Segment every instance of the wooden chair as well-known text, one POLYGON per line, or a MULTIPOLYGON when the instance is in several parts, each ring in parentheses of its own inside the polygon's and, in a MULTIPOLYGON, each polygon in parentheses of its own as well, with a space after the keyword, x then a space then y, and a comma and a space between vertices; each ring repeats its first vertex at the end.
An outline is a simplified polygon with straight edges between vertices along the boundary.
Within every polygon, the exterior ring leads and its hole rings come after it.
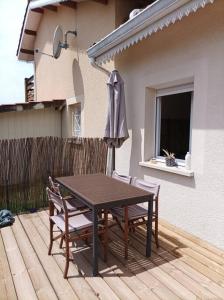
MULTIPOLYGON (((140 204, 132 205, 125 208, 125 209, 121 207, 117 207, 111 210, 111 213, 113 217, 117 222, 124 233, 125 251, 125 259, 128 255, 128 232, 132 231, 133 232, 135 231, 135 227, 142 225, 147 224, 147 220, 148 208, 147 210, 148 203, 142 203, 140 204), (128 219, 125 218, 128 214, 128 219), (123 229, 122 224, 125 224, 123 229)), ((158 184, 145 181, 140 179, 133 178, 131 184, 137 187, 145 190, 154 194, 153 203, 153 211, 152 220, 155 224, 155 230, 153 233, 155 240, 157 248, 159 247, 158 236, 158 199, 160 187, 158 184)))
MULTIPOLYGON (((64 278, 67 278, 67 276, 69 265, 69 261, 73 260, 69 247, 69 243, 74 241, 81 240, 87 241, 85 240, 92 235, 92 228, 93 224, 92 219, 92 214, 89 210, 83 211, 79 211, 77 210, 69 213, 67 205, 67 200, 59 195, 53 192, 48 188, 46 188, 49 202, 49 210, 50 232, 50 243, 49 248, 48 255, 52 255, 51 254, 53 243, 56 239, 62 238, 65 242, 65 253, 66 263, 64 271, 64 278), (53 232, 53 228, 55 224, 61 233, 54 237, 53 232), (60 207, 61 212, 55 215, 55 207, 60 207)), ((107 213, 104 213, 104 220, 99 220, 99 226, 98 233, 102 238, 104 257, 105 262, 107 258, 107 227, 108 217, 107 213)))
POLYGON ((121 175, 116 172, 118 171, 113 171, 112 176, 112 178, 116 179, 125 183, 130 184, 131 182, 132 177, 131 176, 121 175))
MULTIPOLYGON (((85 209, 87 208, 84 204, 73 196, 69 195, 69 196, 62 197, 67 200, 66 201, 68 211, 73 211, 85 209)), ((60 189, 60 185, 58 183, 54 182, 51 176, 49 176, 49 184, 51 191, 52 191, 56 194, 60 196, 62 196, 60 189)), ((57 206, 56 204, 56 207, 58 210, 57 206)))
MULTIPOLYGON (((153 234, 155 238, 155 242, 158 249, 159 246, 158 233, 159 207, 159 196, 160 186, 158 183, 146 181, 141 179, 134 178, 131 184, 137 187, 152 193, 154 194, 153 200, 153 204, 152 221, 153 222, 155 223, 155 228, 153 234)), ((140 207, 144 209, 147 216, 148 203, 143 203, 138 205, 138 207, 140 207)), ((147 221, 144 222, 147 223, 147 221)))

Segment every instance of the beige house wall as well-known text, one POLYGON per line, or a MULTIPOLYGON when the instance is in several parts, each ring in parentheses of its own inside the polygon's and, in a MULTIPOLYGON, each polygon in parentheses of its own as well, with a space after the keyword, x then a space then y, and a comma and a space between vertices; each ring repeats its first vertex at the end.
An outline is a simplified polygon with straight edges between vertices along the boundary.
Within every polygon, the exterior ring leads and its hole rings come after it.
POLYGON ((153 181, 158 181, 161 185, 160 208, 160 216, 173 224, 182 228, 224 249, 224 220, 223 216, 224 208, 224 121, 224 41, 223 37, 224 27, 224 8, 222 0, 217 0, 214 5, 209 5, 205 8, 162 31, 145 40, 125 51, 116 58, 116 66, 125 80, 127 114, 130 139, 123 145, 121 149, 116 151, 116 167, 119 172, 133 175, 153 181), (192 168, 194 172, 193 178, 183 176, 139 166, 139 162, 154 157, 155 139, 155 92, 157 88, 174 86, 184 83, 194 83, 193 111, 192 120, 192 168))
MULTIPOLYGON (((81 101, 82 111, 82 136, 102 136, 107 106, 107 89, 106 85, 107 75, 97 70, 90 65, 86 52, 86 50, 94 43, 110 32, 115 29, 115 0, 110 0, 107 6, 93 1, 78 3, 76 10, 65 7, 58 7, 58 13, 47 10, 45 10, 38 32, 35 44, 35 47, 46 53, 52 54, 52 39, 56 25, 61 25, 64 31, 77 29, 78 37, 68 36, 68 41, 70 48, 62 51, 61 55, 57 60, 44 55, 35 54, 35 70, 36 92, 36 100, 41 101, 56 99, 67 99, 68 106, 63 112, 63 136, 71 136, 72 128, 71 117, 72 107, 69 106, 81 101)), ((114 67, 114 63, 108 63, 105 67, 111 71, 114 67)))
POLYGON ((0 113, 0 139, 13 139, 31 137, 41 137, 50 136, 61 137, 61 112, 57 111, 53 108, 44 108, 46 109, 35 110, 31 110, 11 112, 0 113))

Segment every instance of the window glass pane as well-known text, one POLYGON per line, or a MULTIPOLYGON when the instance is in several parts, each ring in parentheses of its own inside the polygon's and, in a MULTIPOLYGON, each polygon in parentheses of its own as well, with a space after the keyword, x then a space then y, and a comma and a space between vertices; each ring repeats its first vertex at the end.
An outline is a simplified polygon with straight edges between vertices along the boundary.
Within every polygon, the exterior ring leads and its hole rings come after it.
POLYGON ((180 159, 184 159, 186 154, 189 150, 190 130, 191 101, 192 92, 183 93, 166 96, 162 96, 160 99, 161 103, 161 109, 160 132, 160 140, 159 155, 164 156, 162 149, 166 149, 170 152, 174 153, 176 158, 180 159))

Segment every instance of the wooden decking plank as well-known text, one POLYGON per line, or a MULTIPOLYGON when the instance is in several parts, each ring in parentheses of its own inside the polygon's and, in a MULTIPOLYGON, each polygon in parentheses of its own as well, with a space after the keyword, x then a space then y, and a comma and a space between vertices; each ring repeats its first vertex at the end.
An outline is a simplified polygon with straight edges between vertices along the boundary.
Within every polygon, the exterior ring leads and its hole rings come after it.
POLYGON ((164 235, 160 235, 160 239, 173 246, 173 254, 177 256, 177 257, 181 257, 181 259, 191 266, 196 269, 207 277, 211 280, 224 287, 224 277, 219 273, 209 267, 208 267, 204 264, 203 264, 194 257, 194 258, 186 254, 185 253, 184 249, 184 244, 183 243, 181 247, 179 244, 176 244, 175 240, 171 238, 170 241, 167 236, 165 238, 164 235))
POLYGON ((115 235, 115 238, 111 244, 110 242, 110 250, 114 257, 119 261, 132 273, 143 283, 160 299, 166 300, 168 299, 177 300, 181 298, 179 297, 175 294, 165 285, 163 283, 153 276, 136 260, 132 257, 129 256, 128 260, 125 260, 123 256, 124 256, 124 248, 122 242, 118 243, 118 239, 115 235))
MULTIPOLYGON (((0 290, 1 296, 0 297, 3 299, 7 299, 7 293, 5 284, 4 280, 0 278, 0 290)), ((0 265, 0 272, 2 272, 1 267, 0 265)))
POLYGON ((17 299, 17 297, 14 284, 13 281, 10 268, 4 246, 1 234, 1 229, 0 231, 0 273, 1 287, 0 291, 2 291, 2 298, 5 299, 13 300, 17 299))
POLYGON ((99 276, 97 277, 92 277, 92 266, 84 257, 81 252, 77 251, 76 250, 73 254, 74 259, 75 263, 79 266, 80 273, 81 272, 87 281, 92 287, 96 292, 99 298, 103 300, 103 299, 107 300, 114 299, 119 299, 117 295, 114 292, 103 279, 103 278, 99 276))
POLYGON ((206 266, 202 264, 196 260, 192 258, 187 256, 183 256, 182 259, 183 261, 193 267, 206 276, 206 277, 215 282, 219 285, 223 287, 224 287, 223 278, 217 273, 210 269, 206 266))
POLYGON ((27 269, 33 284, 35 290, 39 300, 56 300, 58 299, 54 290, 52 287, 44 270, 42 267, 40 262, 21 224, 19 218, 17 218, 15 223, 12 228, 13 232, 21 253, 27 269))
POLYGON ((2 229, 1 228, 1 232, 7 255, 13 279, 15 286, 18 299, 25 300, 38 299, 33 286, 25 265, 21 254, 14 236, 11 227, 7 227, 2 229))
MULTIPOLYGON (((209 278, 207 277, 196 269, 195 268, 194 264, 188 265, 184 260, 186 256, 185 254, 183 255, 177 254, 177 248, 175 244, 173 244, 169 241, 161 237, 160 238, 160 248, 156 250, 156 247, 154 243, 154 248, 156 252, 178 268, 183 272, 194 280, 204 288, 207 288, 212 294, 217 296, 221 298, 222 300, 224 293, 224 288, 219 285, 215 282, 214 282, 209 278)), ((140 231, 142 235, 142 232, 146 233, 146 229, 142 227, 140 231)), ((145 240, 145 236, 140 236, 142 237, 138 240, 141 241, 145 240)))
POLYGON ((211 252, 211 253, 224 258, 224 251, 212 245, 196 236, 193 235, 181 229, 176 227, 173 225, 162 219, 162 221, 160 218, 160 225, 162 225, 166 228, 191 241, 202 248, 204 248, 211 252))
MULTIPOLYGON (((109 266, 104 263, 101 259, 98 260, 99 264, 99 269, 100 274, 104 280, 116 294, 121 300, 131 299, 136 300, 140 298, 121 280, 113 270, 114 266, 109 266)), ((83 252, 84 257, 87 259, 90 264, 91 264, 91 258, 92 250, 88 248, 88 252, 86 251, 83 252)))
POLYGON ((189 248, 186 248, 182 250, 187 255, 195 259, 200 262, 214 271, 218 273, 224 277, 224 267, 210 259, 203 255, 197 252, 196 251, 189 248))
POLYGON ((201 247, 194 242, 182 236, 181 236, 175 232, 174 232, 162 225, 159 226, 160 235, 164 237, 169 240, 171 240, 176 244, 179 246, 184 245, 185 249, 187 247, 195 251, 213 261, 222 266, 224 265, 224 260, 223 256, 216 255, 216 254, 206 249, 201 247))
POLYGON ((35 249, 39 259, 46 272, 51 283, 59 299, 72 300, 78 299, 78 298, 71 287, 67 281, 63 279, 63 274, 55 261, 52 256, 47 256, 47 250, 46 246, 41 237, 38 231, 32 223, 31 218, 32 220, 32 215, 22 215, 19 217, 28 236, 32 245, 35 249))
MULTIPOLYGON (((4 277, 4 272, 2 262, 2 257, 4 249, 0 245, 0 298, 5 299, 7 299, 7 294, 6 283, 4 277)), ((0 240, 1 238, 1 232, 0 234, 0 240)))
MULTIPOLYGON (((103 299, 107 300, 114 299, 119 299, 117 296, 104 280, 100 277, 92 277, 92 267, 91 265, 85 258, 82 254, 82 251, 77 251, 73 254, 74 258, 74 261, 78 267, 80 272, 85 279, 88 284, 99 298, 103 300, 103 299)), ((49 228, 48 221, 49 223, 48 217, 46 213, 43 212, 38 215, 40 215, 42 220, 45 225, 45 229, 42 226, 38 227, 42 229, 43 238, 45 239, 45 243, 48 244, 49 240, 45 232, 49 228)), ((74 264, 70 263, 71 273, 73 272, 72 268, 72 264, 75 269, 74 264)), ((60 250, 62 254, 64 250, 59 249, 57 245, 58 252, 60 250)), ((64 268, 64 261, 61 266, 64 268)), ((54 257, 58 260, 60 258, 54 257)), ((55 248, 56 243, 54 243, 55 248)), ((81 276, 80 273, 79 276, 81 276)))
MULTIPOLYGON (((146 258, 145 255, 139 252, 138 246, 136 246, 135 240, 132 240, 132 243, 130 248, 129 246, 130 251, 129 255, 134 257, 145 268, 155 277, 165 285, 173 292, 178 295, 181 299, 187 299, 185 300, 196 299, 196 295, 189 290, 183 285, 177 281, 178 278, 174 278, 173 279, 172 274, 169 274, 161 268, 161 259, 157 257, 156 258, 153 256, 149 259, 146 258)), ((117 234, 117 237, 122 238, 122 237, 119 231, 114 231, 113 229, 113 233, 117 234)))
MULTIPOLYGON (((180 268, 175 263, 177 260, 175 256, 169 255, 166 250, 158 249, 157 250, 155 245, 154 244, 153 251, 153 256, 158 257, 156 256, 160 256, 162 259, 161 264, 161 268, 162 268, 167 272, 176 278, 182 284, 187 288, 193 292, 196 296, 202 299, 217 299, 218 295, 215 294, 208 290, 201 282, 195 281, 189 273, 187 275, 184 271, 184 267, 180 268), (168 264, 164 263, 167 262, 168 264)), ((138 242, 138 247, 139 251, 143 254, 145 251, 144 237, 140 234, 139 237, 137 232, 131 236, 138 242)), ((200 273, 197 272, 198 277, 200 277, 200 273)))
MULTIPOLYGON (((117 259, 115 257, 112 251, 111 250, 111 242, 110 244, 110 253, 112 253, 108 255, 108 264, 110 265, 114 265, 115 267, 113 271, 116 274, 134 291, 139 298, 145 300, 152 299, 156 299, 158 300, 162 298, 157 297, 153 292, 153 288, 152 290, 138 278, 134 272, 133 273, 123 264, 117 259)), ((141 270, 144 272, 143 268, 141 270)))
MULTIPOLYGON (((168 252, 167 251, 167 250, 161 247, 158 251, 158 254, 169 260, 170 254, 171 258, 170 263, 175 265, 176 267, 180 269, 186 274, 194 280, 204 288, 207 288, 212 294, 222 298, 224 294, 224 289, 216 283, 212 281, 204 275, 196 270, 191 266, 185 263, 181 258, 173 260, 173 255, 168 252)), ((159 245, 163 246, 163 242, 161 240, 159 245)), ((167 243, 165 246, 166 246, 167 249, 167 243)))

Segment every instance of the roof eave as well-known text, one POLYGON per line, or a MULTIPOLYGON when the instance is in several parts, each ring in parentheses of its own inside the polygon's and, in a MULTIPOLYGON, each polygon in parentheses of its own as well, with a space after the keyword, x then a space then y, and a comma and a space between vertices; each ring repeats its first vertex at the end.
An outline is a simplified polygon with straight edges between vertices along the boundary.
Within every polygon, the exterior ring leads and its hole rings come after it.
MULTIPOLYGON (((16 56, 17 54, 18 60, 27 61, 33 61, 34 59, 34 52, 33 54, 23 53, 22 54, 21 49, 23 49, 23 45, 25 38, 25 30, 27 26, 27 23, 31 24, 34 22, 31 20, 35 19, 35 26, 34 30, 38 31, 39 24, 41 20, 42 14, 36 10, 37 11, 33 11, 36 9, 41 8, 45 6, 52 5, 57 5, 67 1, 68 0, 38 0, 34 1, 29 1, 27 5, 26 10, 24 17, 20 35, 17 51, 16 56)), ((34 48, 35 36, 29 36, 30 42, 31 47, 28 50, 34 51, 34 48)), ((80 2, 85 1, 87 0, 70 0, 74 2, 80 2)), ((29 26, 28 29, 30 29, 29 26)))
POLYGON ((95 60, 98 64, 105 63, 124 50, 146 38, 156 32, 165 28, 186 16, 204 7, 208 4, 212 4, 215 0, 158 0, 146 8, 140 13, 132 19, 123 24, 100 41, 88 49, 87 52, 90 59, 95 60))
POLYGON ((64 99, 54 99, 50 101, 42 101, 34 102, 36 101, 29 102, 25 102, 13 104, 4 104, 0 105, 0 113, 13 112, 19 112, 29 110, 37 110, 49 108, 55 108, 55 109, 60 111, 66 103, 66 100, 64 99))

